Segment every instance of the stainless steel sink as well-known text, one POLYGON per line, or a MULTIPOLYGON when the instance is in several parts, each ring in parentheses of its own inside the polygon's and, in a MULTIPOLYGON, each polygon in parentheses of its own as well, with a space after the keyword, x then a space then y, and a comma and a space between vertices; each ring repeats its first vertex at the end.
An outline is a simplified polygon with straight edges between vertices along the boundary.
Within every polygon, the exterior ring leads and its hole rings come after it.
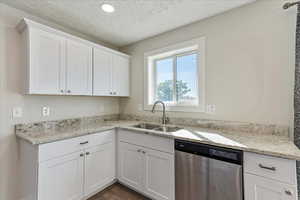
POLYGON ((157 131, 168 132, 175 132, 182 129, 183 128, 178 127, 166 126, 161 126, 161 127, 153 129, 153 130, 157 131))
POLYGON ((181 127, 171 126, 166 126, 155 124, 145 123, 141 123, 137 125, 135 125, 132 127, 138 128, 150 130, 165 132, 175 132, 182 129, 181 127))
POLYGON ((141 124, 135 125, 132 127, 138 128, 152 130, 158 128, 159 128, 162 126, 157 124, 143 123, 139 123, 141 124))

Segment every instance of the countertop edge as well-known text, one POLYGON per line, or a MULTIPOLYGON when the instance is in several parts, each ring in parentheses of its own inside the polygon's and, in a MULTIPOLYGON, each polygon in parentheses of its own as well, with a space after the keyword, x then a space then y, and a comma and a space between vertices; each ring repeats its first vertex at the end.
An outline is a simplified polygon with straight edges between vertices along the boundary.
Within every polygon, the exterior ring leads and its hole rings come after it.
MULTIPOLYGON (((228 145, 211 141, 202 141, 194 139, 184 137, 180 137, 165 133, 157 131, 146 130, 132 127, 133 126, 119 125, 121 124, 117 125, 110 125, 97 128, 95 128, 92 130, 82 130, 82 132, 76 132, 73 136, 72 134, 64 136, 59 135, 59 136, 51 138, 50 140, 49 138, 42 140, 37 139, 33 139, 31 140, 27 135, 27 137, 22 133, 16 133, 16 136, 21 139, 33 145, 41 145, 58 141, 68 139, 74 138, 97 133, 115 129, 118 128, 128 130, 136 131, 142 133, 153 135, 166 138, 184 140, 199 143, 212 145, 220 147, 230 148, 232 149, 241 150, 245 152, 256 153, 258 154, 272 156, 285 159, 296 160, 300 160, 300 155, 298 156, 291 154, 282 153, 269 151, 261 149, 262 150, 249 147, 241 147, 232 145, 228 145)), ((190 128, 186 130, 193 130, 190 128)), ((132 122, 133 124, 136 122, 132 122)))

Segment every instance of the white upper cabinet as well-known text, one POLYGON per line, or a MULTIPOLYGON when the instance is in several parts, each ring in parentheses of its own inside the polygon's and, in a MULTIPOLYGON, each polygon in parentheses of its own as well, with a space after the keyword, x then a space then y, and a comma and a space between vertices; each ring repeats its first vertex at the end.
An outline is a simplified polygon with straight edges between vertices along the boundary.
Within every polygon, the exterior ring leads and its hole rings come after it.
POLYGON ((65 88, 65 38, 41 30, 35 29, 31 29, 23 36, 27 38, 29 48, 27 48, 27 55, 29 55, 28 61, 27 75, 28 83, 26 93, 35 94, 62 94, 65 88))
POLYGON ((126 57, 118 55, 113 55, 112 63, 113 63, 112 77, 113 81, 113 94, 119 96, 129 96, 129 83, 130 85, 129 76, 129 59, 126 57))
POLYGON ((66 43, 66 93, 73 95, 92 95, 92 47, 83 43, 72 40, 67 40, 66 43))
POLYGON ((93 95, 100 96, 110 96, 113 94, 112 91, 112 57, 111 53, 103 50, 102 49, 94 48, 93 54, 94 53, 93 59, 94 57, 93 80, 93 95))
POLYGON ((24 66, 25 82, 25 94, 67 95, 124 96, 129 96, 129 56, 125 54, 79 38, 63 32, 32 21, 25 18, 19 25, 18 28, 22 35, 24 47, 24 61, 26 68, 24 66))
POLYGON ((129 96, 129 56, 120 55, 112 52, 109 52, 99 48, 94 48, 94 61, 93 84, 93 94, 96 96, 125 96, 123 97, 129 96))

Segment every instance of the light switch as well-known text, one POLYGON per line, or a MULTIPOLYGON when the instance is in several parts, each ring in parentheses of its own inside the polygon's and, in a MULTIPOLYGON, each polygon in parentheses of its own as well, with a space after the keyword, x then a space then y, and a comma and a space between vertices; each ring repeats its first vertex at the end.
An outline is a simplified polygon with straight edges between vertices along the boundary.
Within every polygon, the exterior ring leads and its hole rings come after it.
POLYGON ((45 106, 43 107, 42 108, 42 116, 44 116, 45 117, 50 115, 50 107, 45 106))
POLYGON ((12 114, 13 118, 18 118, 22 117, 23 113, 22 107, 14 107, 13 110, 12 114))
POLYGON ((216 110, 216 105, 214 104, 208 104, 206 107, 206 113, 211 114, 215 114, 216 110))

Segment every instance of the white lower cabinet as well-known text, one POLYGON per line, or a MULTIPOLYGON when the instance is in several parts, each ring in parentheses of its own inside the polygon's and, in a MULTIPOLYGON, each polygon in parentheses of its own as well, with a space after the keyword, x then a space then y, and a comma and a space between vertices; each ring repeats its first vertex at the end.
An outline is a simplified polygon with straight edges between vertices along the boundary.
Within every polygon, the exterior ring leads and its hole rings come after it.
POLYGON ((159 151, 144 147, 123 142, 119 142, 119 156, 118 158, 119 162, 118 177, 119 181, 144 194, 156 200, 175 200, 174 193, 175 195, 174 184, 174 154, 159 151))
MULTIPOLYGON (((135 190, 154 200, 175 200, 175 177, 174 154, 174 139, 166 138, 119 129, 116 141, 115 130, 107 131, 41 145, 32 145, 24 141, 20 141, 21 167, 22 172, 21 181, 21 195, 20 199, 27 200, 84 200, 105 188, 117 180, 135 190), (116 146, 118 150, 116 155, 116 146)), ((246 152, 244 152, 244 200, 297 200, 296 161, 246 152)))
POLYGON ((293 160, 279 158, 252 153, 244 152, 244 186, 245 200, 298 200, 297 187, 296 162, 293 160))
POLYGON ((83 195, 83 173, 84 161, 83 152, 77 152, 71 154, 54 159, 44 162, 39 165, 38 176, 38 199, 41 200, 78 200, 82 199, 83 195))
POLYGON ((158 200, 171 200, 175 199, 174 194, 174 186, 175 188, 174 179, 174 155, 167 153, 162 152, 149 149, 144 150, 145 158, 145 192, 150 196, 158 200))
POLYGON ((118 160, 119 175, 118 179, 122 182, 138 190, 142 190, 142 172, 144 161, 144 157, 141 153, 141 150, 139 146, 129 144, 125 143, 119 143, 119 151, 118 156, 119 162, 118 160))
POLYGON ((113 183, 116 179, 115 130, 111 130, 84 136, 35 146, 21 140, 22 161, 21 166, 22 173, 21 182, 21 199, 26 200, 81 200, 86 199, 113 183))
POLYGON ((297 189, 295 185, 292 185, 281 183, 280 182, 250 174, 245 174, 245 200, 297 200, 297 189))
POLYGON ((115 179, 115 147, 113 142, 109 143, 86 149, 85 155, 85 175, 84 190, 85 196, 88 196, 92 194, 96 191, 102 188, 108 184, 113 180, 115 179))

